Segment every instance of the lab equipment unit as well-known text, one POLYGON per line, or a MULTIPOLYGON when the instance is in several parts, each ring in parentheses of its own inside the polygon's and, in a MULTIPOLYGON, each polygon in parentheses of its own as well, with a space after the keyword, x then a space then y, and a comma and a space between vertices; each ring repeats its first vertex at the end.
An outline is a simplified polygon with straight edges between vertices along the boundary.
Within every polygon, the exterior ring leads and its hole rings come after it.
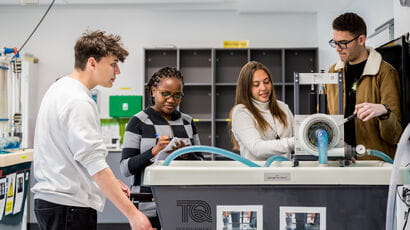
MULTIPOLYGON (((221 225, 223 213, 233 209, 237 211, 245 212, 250 210, 258 217, 255 223, 260 226, 252 229, 273 229, 286 230, 294 226, 284 219, 294 215, 297 220, 300 214, 321 216, 320 222, 309 222, 305 220, 304 226, 313 229, 341 229, 378 229, 386 224, 387 197, 393 161, 380 152, 380 157, 386 161, 359 161, 354 164, 340 164, 340 159, 345 160, 349 151, 349 158, 372 153, 361 145, 357 150, 345 151, 343 144, 343 116, 338 115, 336 120, 331 116, 323 114, 307 115, 295 134, 299 137, 300 156, 304 152, 318 160, 310 161, 288 160, 275 156, 265 162, 253 162, 226 150, 207 146, 192 146, 179 149, 167 157, 164 162, 158 162, 145 169, 144 184, 152 187, 162 225, 172 229, 196 228, 209 229, 224 229, 221 225), (207 152, 221 155, 236 161, 173 161, 176 157, 192 152, 207 152)), ((405 183, 399 179, 398 184, 405 183)), ((248 226, 249 222, 241 225, 248 226)), ((406 182, 410 180, 407 176, 406 182)))
POLYGON ((23 218, 27 196, 30 188, 30 174, 31 162, 33 158, 33 151, 28 149, 26 150, 13 150, 8 153, 4 153, 0 154, 0 229, 5 230, 18 230, 22 229, 24 223, 23 218))
POLYGON ((380 151, 366 148, 366 146, 360 144, 353 147, 345 144, 344 141, 343 127, 344 123, 354 119, 355 116, 350 116, 344 119, 342 115, 312 114, 314 115, 295 115, 295 153, 293 157, 294 166, 298 166, 300 160, 319 160, 320 166, 326 166, 327 159, 337 161, 343 166, 350 164, 350 160, 353 158, 359 159, 364 156, 369 155, 375 156, 384 161, 392 164, 393 160, 387 155, 380 151), (321 137, 324 135, 325 139, 321 137))
POLYGON ((343 79, 341 73, 302 73, 294 72, 294 102, 295 124, 295 153, 293 157, 296 166, 301 161, 306 161, 318 159, 322 162, 322 166, 326 165, 327 159, 340 160, 341 164, 345 164, 355 153, 355 151, 350 151, 352 147, 344 148, 344 135, 343 128, 339 128, 339 126, 343 127, 344 122, 349 120, 344 120, 343 113, 343 93, 338 93, 338 109, 339 115, 313 114, 314 115, 301 114, 299 109, 300 101, 299 89, 301 85, 310 85, 313 89, 317 84, 319 92, 314 94, 317 98, 311 98, 310 103, 314 104, 308 108, 315 107, 310 110, 322 111, 326 111, 327 106, 325 98, 321 97, 324 85, 327 84, 337 84, 339 92, 343 92, 343 79), (318 138, 324 135, 327 137, 326 141, 318 141, 318 138))
POLYGON ((389 187, 385 229, 387 230, 404 229, 409 229, 408 221, 409 217, 410 197, 410 185, 409 181, 407 181, 410 176, 410 158, 409 154, 410 150, 410 124, 408 124, 403 133, 398 144, 397 150, 395 156, 395 160, 393 166, 389 187), (401 183, 401 178, 405 178, 403 183, 401 183), (403 184, 403 186, 399 185, 403 184))
POLYGON ((0 151, 4 152, 11 148, 19 148, 22 136, 22 130, 21 123, 22 125, 21 108, 21 60, 18 52, 16 48, 4 48, 0 54, 0 79, 2 94, 0 109, 0 139, 4 144, 0 145, 0 151))
POLYGON ((0 93, 1 97, 0 102, 0 229, 4 230, 25 229, 25 209, 27 196, 30 186, 30 171, 33 151, 26 147, 33 147, 29 140, 29 135, 34 135, 34 126, 32 121, 30 126, 30 121, 36 117, 30 117, 35 111, 30 107, 35 105, 29 103, 29 99, 33 100, 32 94, 34 90, 34 85, 28 85, 32 81, 31 74, 28 62, 21 59, 17 48, 5 48, 0 51, 0 93), (27 71, 22 71, 24 67, 27 71))
POLYGON ((345 159, 344 140, 344 130, 339 128, 339 124, 343 122, 343 115, 313 114, 315 115, 295 115, 295 152, 294 157, 296 165, 299 160, 316 160, 319 156, 319 143, 316 135, 318 130, 324 130, 328 136, 328 141, 327 154, 330 159, 334 160, 341 159, 345 159))
MULTIPOLYGON (((233 208, 245 211, 250 207, 262 207, 258 212, 261 217, 257 223, 259 229, 286 229, 281 223, 283 216, 281 209, 305 210, 309 213, 316 209, 322 209, 321 215, 326 217, 318 226, 333 230, 378 229, 385 224, 385 215, 387 200, 387 195, 392 165, 382 161, 362 161, 340 168, 338 161, 328 161, 328 167, 318 167, 319 163, 315 161, 301 161, 298 167, 293 167, 292 161, 280 161, 274 162, 268 167, 264 167, 264 162, 252 162, 259 166, 250 167, 242 162, 234 161, 171 161, 169 166, 162 165, 160 161, 146 168, 144 178, 144 184, 151 186, 162 225, 168 229, 223 229, 219 224, 222 220, 223 213, 217 211, 233 208)), ((399 179, 398 184, 404 183, 399 179)))

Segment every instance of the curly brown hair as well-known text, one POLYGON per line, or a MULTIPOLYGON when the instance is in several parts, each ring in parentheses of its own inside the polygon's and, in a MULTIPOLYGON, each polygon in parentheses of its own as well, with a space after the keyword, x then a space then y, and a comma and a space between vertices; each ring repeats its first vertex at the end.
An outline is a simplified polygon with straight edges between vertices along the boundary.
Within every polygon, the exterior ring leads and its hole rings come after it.
POLYGON ((75 68, 77 69, 84 70, 87 62, 88 58, 93 57, 98 62, 104 57, 112 55, 119 59, 123 63, 125 59, 129 53, 124 49, 121 40, 121 36, 112 34, 107 35, 105 31, 95 30, 97 31, 90 31, 83 34, 77 41, 74 48, 75 54, 75 68))

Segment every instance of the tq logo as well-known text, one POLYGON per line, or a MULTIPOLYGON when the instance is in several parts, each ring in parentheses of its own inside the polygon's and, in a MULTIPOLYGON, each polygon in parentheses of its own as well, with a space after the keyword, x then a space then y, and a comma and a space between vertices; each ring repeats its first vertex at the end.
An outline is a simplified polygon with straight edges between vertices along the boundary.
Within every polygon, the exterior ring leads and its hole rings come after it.
POLYGON ((202 200, 177 200, 177 206, 180 206, 182 210, 182 222, 187 223, 188 221, 188 215, 193 221, 198 222, 212 222, 211 211, 211 209, 208 203, 202 200))

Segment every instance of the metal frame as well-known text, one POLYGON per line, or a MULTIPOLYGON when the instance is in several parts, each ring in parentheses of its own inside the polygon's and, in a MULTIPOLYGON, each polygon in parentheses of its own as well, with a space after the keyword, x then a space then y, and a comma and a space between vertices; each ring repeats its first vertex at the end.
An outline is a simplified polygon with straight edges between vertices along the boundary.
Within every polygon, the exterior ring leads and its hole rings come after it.
POLYGON ((341 72, 337 73, 301 73, 295 72, 294 75, 294 115, 299 114, 299 85, 310 85, 331 84, 338 84, 338 114, 343 114, 343 80, 341 72))

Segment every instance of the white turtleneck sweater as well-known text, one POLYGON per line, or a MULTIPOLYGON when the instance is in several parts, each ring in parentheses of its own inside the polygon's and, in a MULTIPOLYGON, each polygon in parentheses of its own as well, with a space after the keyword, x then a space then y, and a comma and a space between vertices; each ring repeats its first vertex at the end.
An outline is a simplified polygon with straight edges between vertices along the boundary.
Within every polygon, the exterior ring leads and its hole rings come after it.
POLYGON ((233 108, 232 117, 232 131, 240 146, 240 155, 250 160, 263 161, 274 155, 283 155, 288 158, 290 157, 290 153, 294 148, 294 137, 293 130, 294 122, 292 113, 289 108, 288 105, 280 101, 277 101, 279 108, 286 114, 287 124, 287 128, 282 124, 279 119, 273 117, 269 110, 269 102, 262 102, 252 99, 253 104, 258 108, 265 120, 269 123, 270 127, 264 133, 257 125, 256 120, 249 110, 242 104, 238 104, 233 108))

